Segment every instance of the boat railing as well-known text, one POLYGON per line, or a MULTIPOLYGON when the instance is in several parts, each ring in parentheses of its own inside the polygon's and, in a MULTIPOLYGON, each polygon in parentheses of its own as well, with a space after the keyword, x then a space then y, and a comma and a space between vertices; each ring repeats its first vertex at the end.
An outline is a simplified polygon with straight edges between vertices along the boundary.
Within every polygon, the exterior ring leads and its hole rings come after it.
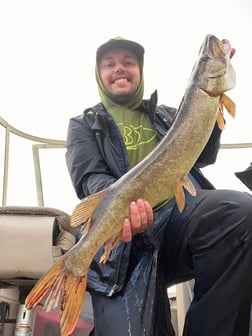
POLYGON ((7 205, 8 183, 9 175, 9 165, 10 143, 10 134, 29 140, 32 142, 37 142, 32 144, 32 148, 34 168, 35 178, 36 184, 37 200, 38 206, 44 206, 43 192, 41 174, 40 159, 39 150, 43 148, 63 148, 67 145, 65 140, 59 140, 40 137, 30 134, 23 132, 16 128, 11 125, 0 116, 0 124, 5 130, 4 150, 3 171, 2 201, 2 206, 7 205))

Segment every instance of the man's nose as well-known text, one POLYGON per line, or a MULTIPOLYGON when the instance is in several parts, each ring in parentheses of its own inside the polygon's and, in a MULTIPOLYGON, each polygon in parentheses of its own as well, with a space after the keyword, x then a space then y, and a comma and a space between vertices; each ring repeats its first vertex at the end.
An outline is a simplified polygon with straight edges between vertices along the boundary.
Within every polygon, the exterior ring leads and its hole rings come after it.
POLYGON ((116 66, 115 72, 118 73, 124 73, 125 71, 125 69, 123 65, 124 64, 118 63, 116 66))

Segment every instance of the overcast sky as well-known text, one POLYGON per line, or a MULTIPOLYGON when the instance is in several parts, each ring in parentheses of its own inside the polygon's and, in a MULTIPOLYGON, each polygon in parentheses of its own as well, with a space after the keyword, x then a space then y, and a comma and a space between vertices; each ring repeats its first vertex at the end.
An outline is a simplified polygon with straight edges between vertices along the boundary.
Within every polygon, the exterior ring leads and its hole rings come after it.
MULTIPOLYGON (((102 0, 83 1, 49 0, 6 0, 0 2, 0 41, 1 45, 0 60, 0 116, 16 128, 28 133, 48 138, 65 139, 68 121, 70 117, 81 114, 84 109, 99 102, 94 75, 95 53, 98 46, 110 38, 120 36, 138 41, 145 47, 145 99, 157 88, 159 95, 159 103, 177 107, 183 95, 193 65, 197 57, 199 48, 207 34, 215 34, 219 39, 228 38, 237 51, 232 61, 237 74, 237 85, 228 95, 237 103, 237 114, 235 120, 226 115, 227 122, 222 139, 222 143, 251 142, 251 86, 252 70, 251 61, 252 9, 251 0, 223 0, 204 1, 130 0, 126 1, 102 0)), ((221 163, 222 168, 226 162, 227 173, 233 175, 233 169, 245 168, 252 159, 251 149, 250 152, 242 152, 241 157, 227 154, 221 163)), ((62 155, 55 166, 65 164, 62 155)))

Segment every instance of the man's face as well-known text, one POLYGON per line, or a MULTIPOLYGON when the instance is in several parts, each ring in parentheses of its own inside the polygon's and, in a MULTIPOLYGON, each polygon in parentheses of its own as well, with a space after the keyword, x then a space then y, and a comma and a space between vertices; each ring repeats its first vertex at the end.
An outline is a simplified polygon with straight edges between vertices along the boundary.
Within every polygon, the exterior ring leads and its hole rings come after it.
POLYGON ((134 95, 138 88, 141 80, 141 73, 139 64, 138 60, 134 54, 130 51, 125 49, 114 49, 104 54, 100 61, 98 65, 99 72, 101 80, 105 88, 108 92, 110 96, 113 101, 119 104, 124 104, 134 95))

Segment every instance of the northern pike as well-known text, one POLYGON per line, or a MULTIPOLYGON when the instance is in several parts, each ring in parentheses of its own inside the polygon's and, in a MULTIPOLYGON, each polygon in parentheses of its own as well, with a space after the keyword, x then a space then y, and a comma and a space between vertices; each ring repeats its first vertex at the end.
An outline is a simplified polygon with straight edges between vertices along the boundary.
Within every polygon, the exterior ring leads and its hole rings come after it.
POLYGON ((105 190, 89 196, 82 200, 73 211, 71 218, 71 225, 78 226, 87 221, 85 232, 79 242, 75 245, 63 256, 49 270, 37 283, 26 298, 26 308, 30 309, 37 305, 47 293, 47 297, 44 306, 45 311, 61 307, 60 327, 62 336, 67 336, 71 334, 78 320, 85 294, 88 270, 93 259, 99 248, 104 246, 104 253, 100 262, 106 262, 112 249, 120 239, 123 220, 129 216, 129 206, 131 202, 140 198, 148 201, 153 208, 165 199, 170 192, 170 199, 175 197, 179 210, 183 211, 185 203, 184 188, 193 195, 197 193, 187 175, 199 157, 211 134, 217 119, 221 128, 223 128, 222 111, 224 106, 234 117, 235 109, 235 104, 223 93, 235 87, 235 73, 230 60, 234 52, 228 40, 220 40, 212 35, 207 35, 200 49, 198 58, 193 69, 184 95, 173 123, 171 127, 155 149, 142 161, 105 190))

